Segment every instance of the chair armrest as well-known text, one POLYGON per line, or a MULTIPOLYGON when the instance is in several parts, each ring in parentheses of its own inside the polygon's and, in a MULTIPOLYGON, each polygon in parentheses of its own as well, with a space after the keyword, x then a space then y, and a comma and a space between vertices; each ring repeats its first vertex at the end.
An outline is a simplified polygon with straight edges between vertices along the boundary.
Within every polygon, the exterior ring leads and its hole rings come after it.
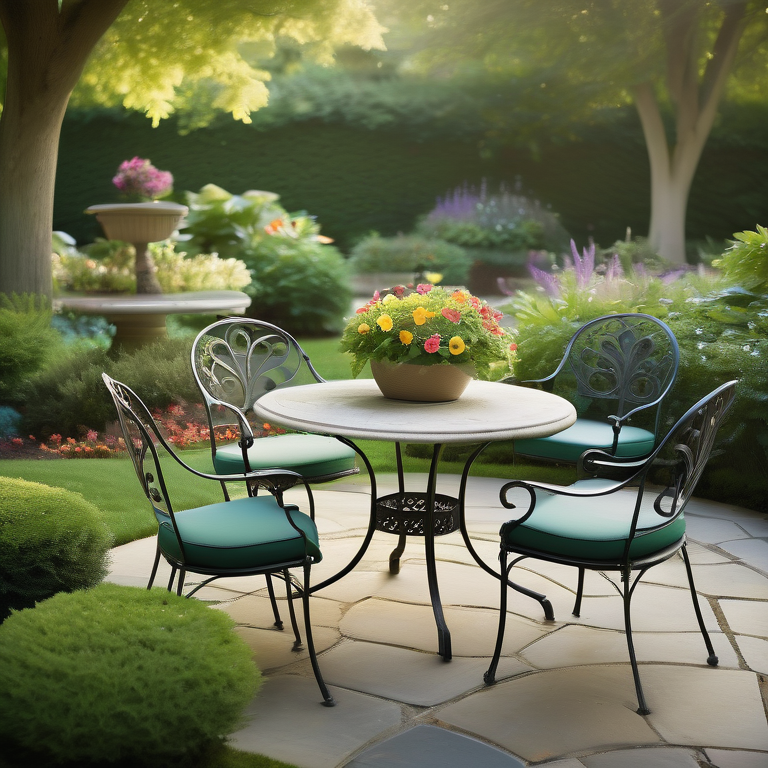
POLYGON ((618 469, 631 470, 639 470, 645 467, 648 461, 648 456, 640 458, 634 457, 618 457, 606 451, 595 448, 590 448, 583 452, 577 460, 577 478, 582 479, 588 475, 592 475, 601 469, 609 471, 618 469))
POLYGON ((255 438, 252 430, 243 411, 234 405, 217 399, 209 397, 208 402, 209 412, 211 406, 220 406, 233 413, 237 421, 241 435, 241 439, 237 442, 240 444, 246 443, 245 450, 252 445, 255 438))

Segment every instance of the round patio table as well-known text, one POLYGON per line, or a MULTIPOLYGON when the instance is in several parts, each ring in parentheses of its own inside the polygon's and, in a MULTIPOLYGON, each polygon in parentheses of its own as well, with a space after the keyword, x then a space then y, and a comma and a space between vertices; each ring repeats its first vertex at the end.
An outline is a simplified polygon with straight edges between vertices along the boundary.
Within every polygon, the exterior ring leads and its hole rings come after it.
MULTIPOLYGON (((458 401, 431 403, 385 399, 373 380, 343 380, 277 389, 261 396, 253 407, 257 419, 302 431, 330 435, 353 448, 366 466, 371 483, 371 505, 368 531, 359 551, 342 570, 314 587, 313 592, 330 585, 348 573, 361 559, 368 547, 375 529, 398 535, 398 544, 390 557, 390 572, 397 573, 407 536, 424 536, 429 590, 438 632, 439 653, 447 662, 451 657, 450 634, 443 615, 436 572, 434 537, 460 530, 469 552, 481 568, 497 578, 502 576, 482 560, 472 546, 466 527, 464 510, 467 479, 474 460, 492 441, 524 439, 548 436, 571 426, 577 417, 573 405, 558 396, 537 390, 500 383, 472 381, 458 401), (354 443, 354 439, 378 440, 395 442, 399 491, 380 498, 377 494, 375 473, 363 451, 354 443), (466 461, 457 497, 436 493, 438 460, 444 444, 479 444, 466 461), (402 443, 430 444, 434 448, 425 492, 405 491, 400 447, 402 443)), ((510 582, 514 588, 539 600, 548 618, 554 617, 547 598, 510 582)))

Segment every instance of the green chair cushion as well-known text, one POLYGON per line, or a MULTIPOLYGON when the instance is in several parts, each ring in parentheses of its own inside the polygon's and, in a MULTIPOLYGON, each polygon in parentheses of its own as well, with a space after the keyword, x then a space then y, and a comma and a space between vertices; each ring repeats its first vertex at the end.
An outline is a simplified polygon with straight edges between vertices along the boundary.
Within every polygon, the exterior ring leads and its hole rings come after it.
MULTIPOLYGON (((253 446, 247 451, 252 470, 273 468, 277 467, 294 471, 307 478, 317 477, 345 472, 355 468, 355 451, 332 437, 310 434, 287 434, 256 439, 253 446)), ((243 472, 242 450, 235 442, 217 448, 214 460, 215 471, 219 474, 235 474, 243 472)))
MULTIPOLYGON (((570 558, 601 561, 617 561, 623 553, 637 496, 637 491, 620 491, 602 496, 581 498, 559 495, 537 490, 535 508, 530 518, 518 527, 503 530, 502 543, 514 550, 515 546, 570 558)), ((630 558, 639 558, 661 550, 679 541, 685 533, 685 520, 682 514, 670 523, 656 513, 653 507, 654 494, 646 493, 641 507, 636 535, 630 549, 630 558)), ((577 482, 572 487, 597 489, 606 482, 597 478, 577 482)))
MULTIPOLYGON (((515 452, 523 455, 572 462, 576 462, 584 451, 591 448, 610 450, 613 444, 613 431, 610 424, 586 419, 578 419, 571 427, 548 437, 515 441, 515 452)), ((636 427, 624 426, 620 431, 616 455, 620 457, 640 457, 651 453, 656 445, 653 433, 636 427)))
MULTIPOLYGON (((271 495, 256 496, 208 505, 179 512, 175 516, 185 551, 187 565, 223 570, 257 568, 290 561, 302 561, 308 554, 316 563, 322 559, 316 526, 310 517, 291 504, 286 507, 293 521, 306 535, 306 545, 301 535, 288 522, 285 512, 271 495)), ((181 561, 181 551, 170 520, 167 516, 160 524, 158 534, 161 551, 181 561)))

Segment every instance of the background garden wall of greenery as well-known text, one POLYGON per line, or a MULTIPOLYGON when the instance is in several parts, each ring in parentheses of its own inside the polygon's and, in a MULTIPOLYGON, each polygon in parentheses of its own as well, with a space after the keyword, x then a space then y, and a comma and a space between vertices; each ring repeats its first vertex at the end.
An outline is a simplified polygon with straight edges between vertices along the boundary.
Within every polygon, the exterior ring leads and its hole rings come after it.
MULTIPOLYGON (((154 129, 144 117, 117 111, 69 110, 62 131, 56 189, 54 229, 67 232, 84 244, 103 234, 94 218, 82 213, 88 205, 117 200, 111 179, 120 161, 137 154, 174 173, 176 197, 212 182, 237 194, 251 188, 277 192, 288 211, 304 210, 317 217, 324 234, 334 238, 343 251, 371 230, 388 235, 411 230, 417 218, 431 210, 437 197, 466 182, 513 183, 520 178, 523 189, 559 214, 566 229, 579 243, 591 236, 604 247, 624 237, 628 226, 634 235, 646 235, 649 212, 649 167, 639 122, 632 108, 612 110, 585 123, 538 130, 522 124, 497 136, 479 113, 483 99, 447 116, 440 111, 450 94, 417 107, 419 88, 398 97, 397 110, 390 103, 370 105, 368 113, 359 89, 346 102, 336 93, 337 107, 323 107, 323 93, 308 106, 294 93, 281 93, 278 87, 271 106, 255 114, 252 126, 221 116, 209 126, 179 134, 187 126, 172 118, 154 129)), ((725 105, 706 147, 695 178, 688 209, 687 238, 723 240, 764 220, 768 188, 768 105, 725 105)))

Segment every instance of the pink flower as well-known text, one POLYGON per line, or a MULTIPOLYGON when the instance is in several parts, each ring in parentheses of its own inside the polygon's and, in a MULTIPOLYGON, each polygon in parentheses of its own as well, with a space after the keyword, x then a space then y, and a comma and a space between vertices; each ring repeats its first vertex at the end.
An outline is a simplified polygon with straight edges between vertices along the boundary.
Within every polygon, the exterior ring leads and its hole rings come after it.
POLYGON ((418 284, 416 289, 419 294, 423 295, 428 293, 431 291, 433 286, 430 284, 418 284))
POLYGON ((96 431, 92 430, 88 430, 86 435, 86 439, 89 441, 94 442, 98 439, 98 434, 96 431))
POLYGON ((157 170, 149 160, 135 157, 130 160, 124 162, 119 166, 117 175, 113 179, 113 183, 121 193, 129 197, 133 197, 155 199, 168 193, 172 189, 173 178, 170 172, 157 170))
POLYGON ((396 297, 402 297, 406 290, 404 286, 400 285, 392 287, 392 291, 396 297))
POLYGON ((433 353, 437 352, 440 346, 440 334, 434 334, 426 340, 424 344, 424 348, 427 353, 433 353))
POLYGON ((450 308, 444 308, 440 311, 445 318, 454 323, 458 323, 461 318, 461 314, 458 310, 450 308))

